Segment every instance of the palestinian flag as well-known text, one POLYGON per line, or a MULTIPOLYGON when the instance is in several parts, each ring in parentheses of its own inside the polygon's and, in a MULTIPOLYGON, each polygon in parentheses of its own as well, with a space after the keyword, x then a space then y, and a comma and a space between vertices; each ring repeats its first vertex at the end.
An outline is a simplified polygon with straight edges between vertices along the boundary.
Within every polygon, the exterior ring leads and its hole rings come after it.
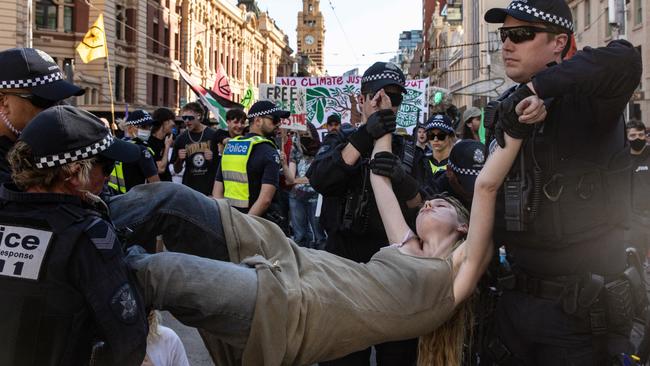
POLYGON ((226 108, 221 104, 217 100, 208 89, 205 88, 198 83, 194 82, 190 75, 185 72, 178 64, 174 63, 175 66, 181 77, 190 87, 201 101, 215 117, 221 129, 227 129, 226 120, 226 108))

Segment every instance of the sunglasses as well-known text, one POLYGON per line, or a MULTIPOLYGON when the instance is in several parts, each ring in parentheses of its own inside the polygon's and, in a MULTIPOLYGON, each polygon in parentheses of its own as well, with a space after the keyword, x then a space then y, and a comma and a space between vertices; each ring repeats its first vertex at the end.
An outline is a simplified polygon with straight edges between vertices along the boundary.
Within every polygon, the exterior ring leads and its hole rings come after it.
POLYGON ((513 43, 517 44, 532 40, 534 39, 537 33, 552 33, 557 34, 557 32, 551 29, 547 28, 538 27, 530 26, 516 26, 514 27, 505 27, 499 28, 500 36, 502 42, 505 42, 507 38, 513 43))
POLYGON ((427 135, 429 140, 434 140, 436 137, 439 141, 443 141, 447 139, 448 134, 444 133, 437 133, 439 134, 434 133, 430 133, 428 134, 427 135))
POLYGON ((0 92, 0 98, 10 95, 18 97, 24 99, 31 100, 34 96, 33 94, 25 93, 16 93, 8 92, 10 93, 4 92, 0 92))
POLYGON ((104 176, 110 176, 114 169, 115 165, 115 161, 104 157, 100 155, 95 158, 94 164, 95 163, 101 165, 104 176))
POLYGON ((279 125, 281 121, 282 120, 278 117, 268 115, 261 117, 264 118, 272 120, 273 124, 275 125, 279 125))
POLYGON ((196 117, 192 115, 185 115, 181 116, 181 118, 182 120, 187 122, 188 121, 192 121, 196 119, 196 117))

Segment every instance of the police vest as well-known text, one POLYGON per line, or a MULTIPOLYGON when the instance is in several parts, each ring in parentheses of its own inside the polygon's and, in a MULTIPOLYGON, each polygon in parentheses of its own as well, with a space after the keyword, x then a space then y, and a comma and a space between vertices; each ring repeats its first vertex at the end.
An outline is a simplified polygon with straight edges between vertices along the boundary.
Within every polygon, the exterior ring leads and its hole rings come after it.
POLYGON ((434 175, 439 172, 442 171, 446 171, 447 167, 447 164, 439 166, 434 165, 429 159, 429 164, 432 172, 434 175))
POLYGON ((0 344, 0 365, 28 366, 45 365, 68 365, 87 364, 90 357, 93 335, 92 319, 89 314, 84 296, 76 290, 68 280, 68 261, 73 250, 90 219, 82 208, 65 205, 45 210, 28 209, 21 212, 3 207, 0 211, 0 297, 0 313, 3 319, 0 323, 0 333, 2 337, 0 344))
POLYGON ((221 166, 224 188, 224 196, 233 206, 246 209, 249 209, 249 182, 247 170, 247 164, 254 146, 261 143, 269 143, 275 146, 272 141, 260 136, 253 136, 249 138, 244 138, 239 136, 229 140, 225 147, 222 155, 221 166))
MULTIPOLYGON (((117 161, 113 170, 110 175, 109 179, 108 186, 115 191, 122 194, 127 192, 127 188, 124 177, 123 162, 117 161)), ((144 144, 153 157, 155 154, 152 148, 144 144)), ((136 144, 139 144, 134 140, 130 139, 129 142, 136 144)))

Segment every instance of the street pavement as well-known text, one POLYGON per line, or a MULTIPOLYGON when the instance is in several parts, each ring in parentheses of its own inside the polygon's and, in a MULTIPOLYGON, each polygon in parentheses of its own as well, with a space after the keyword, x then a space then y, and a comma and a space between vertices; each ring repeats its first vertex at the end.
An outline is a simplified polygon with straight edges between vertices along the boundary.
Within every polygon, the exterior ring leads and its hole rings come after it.
POLYGON ((191 366, 213 366, 214 364, 211 359, 207 350, 204 345, 202 340, 198 332, 195 328, 185 326, 177 320, 168 312, 162 312, 162 325, 166 326, 174 330, 178 334, 184 345, 189 362, 191 366))

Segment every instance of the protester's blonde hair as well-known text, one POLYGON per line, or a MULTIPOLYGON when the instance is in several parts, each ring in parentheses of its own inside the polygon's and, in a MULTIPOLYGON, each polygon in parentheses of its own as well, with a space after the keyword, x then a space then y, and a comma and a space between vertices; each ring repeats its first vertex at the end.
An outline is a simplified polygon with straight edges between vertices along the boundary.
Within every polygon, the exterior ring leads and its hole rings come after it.
POLYGON ((74 162, 55 167, 42 168, 37 168, 35 164, 31 147, 23 141, 18 141, 10 151, 7 156, 12 172, 12 178, 14 182, 19 188, 23 190, 34 187, 39 187, 46 190, 50 190, 57 184, 74 176, 84 185, 88 184, 94 159, 87 159, 74 162))
POLYGON ((156 310, 151 310, 148 315, 149 332, 146 338, 151 342, 160 336, 159 326, 162 320, 161 314, 156 310))
MULTIPOLYGON (((471 298, 458 305, 450 318, 443 324, 430 333, 419 338, 418 351, 418 366, 433 366, 446 365, 453 366, 460 365, 463 361, 464 348, 467 346, 471 350, 471 342, 473 335, 473 306, 471 298)), ((452 205, 456 210, 460 223, 469 223, 469 212, 460 201, 450 196, 442 194, 433 197, 443 199, 452 205)), ((453 247, 457 247, 464 240, 461 240, 453 247)))

